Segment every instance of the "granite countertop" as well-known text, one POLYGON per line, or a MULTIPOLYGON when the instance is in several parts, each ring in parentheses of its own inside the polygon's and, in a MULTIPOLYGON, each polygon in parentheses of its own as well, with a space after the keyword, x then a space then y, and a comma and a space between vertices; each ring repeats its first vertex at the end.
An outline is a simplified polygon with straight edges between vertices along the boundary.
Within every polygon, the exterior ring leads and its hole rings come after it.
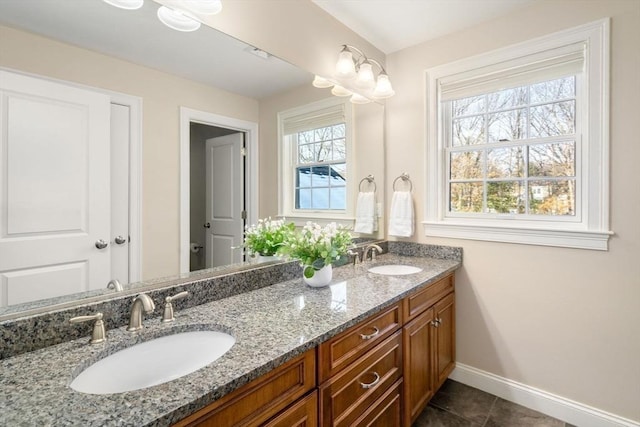
POLYGON ((0 361, 0 425, 15 426, 168 426, 346 329, 385 307, 401 299, 416 288, 435 281, 458 268, 461 261, 387 254, 378 257, 377 261, 360 265, 335 268, 331 285, 324 288, 310 288, 299 279, 279 283, 253 291, 176 312, 176 321, 170 324, 160 323, 161 307, 157 307, 153 315, 144 321, 145 328, 140 332, 132 334, 120 328, 107 331, 108 342, 89 346, 87 337, 9 358, 0 361), (225 331, 233 335, 237 342, 225 355, 206 367, 173 381, 141 390, 109 395, 90 395, 74 391, 67 386, 85 367, 107 355, 138 342, 181 331, 209 329, 225 331), (383 276, 366 272, 372 265, 403 264, 421 267, 423 271, 407 276, 383 276))

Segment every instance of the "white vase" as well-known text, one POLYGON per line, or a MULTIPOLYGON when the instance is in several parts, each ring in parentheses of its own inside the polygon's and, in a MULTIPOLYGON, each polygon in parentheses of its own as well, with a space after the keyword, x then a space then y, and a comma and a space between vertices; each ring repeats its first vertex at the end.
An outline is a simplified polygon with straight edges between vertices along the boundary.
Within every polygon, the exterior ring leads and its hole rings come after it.
POLYGON ((332 265, 330 264, 323 267, 319 270, 316 270, 311 278, 306 278, 303 273, 303 279, 305 283, 311 287, 323 287, 329 285, 331 281, 332 277, 332 265))

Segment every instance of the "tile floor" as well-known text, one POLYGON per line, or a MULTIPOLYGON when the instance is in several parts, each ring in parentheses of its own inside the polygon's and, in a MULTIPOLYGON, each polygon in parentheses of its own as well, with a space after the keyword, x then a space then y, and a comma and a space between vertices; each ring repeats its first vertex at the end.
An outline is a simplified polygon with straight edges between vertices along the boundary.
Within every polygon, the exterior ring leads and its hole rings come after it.
POLYGON ((413 427, 575 427, 569 424, 516 404, 507 401, 485 392, 448 379, 413 425, 413 427))

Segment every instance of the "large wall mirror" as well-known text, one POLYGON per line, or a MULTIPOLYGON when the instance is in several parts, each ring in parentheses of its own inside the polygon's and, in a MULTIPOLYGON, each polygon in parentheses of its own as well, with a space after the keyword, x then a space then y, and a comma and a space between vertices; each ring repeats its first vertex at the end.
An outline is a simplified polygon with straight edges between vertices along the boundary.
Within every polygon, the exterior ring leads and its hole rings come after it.
MULTIPOLYGON (((327 99, 331 93, 311 87, 312 74, 206 26, 188 34, 166 28, 156 17, 158 4, 149 0, 136 12, 117 9, 100 0, 3 0, 0 4, 0 71, 104 93, 110 101, 111 160, 109 174, 110 213, 116 205, 137 213, 138 223, 123 225, 125 232, 117 232, 113 214, 108 236, 103 237, 110 257, 124 256, 128 264, 117 274, 131 291, 163 282, 164 278, 184 277, 185 269, 195 269, 207 267, 197 246, 206 246, 206 185, 202 185, 208 172, 202 154, 208 141, 240 134, 249 157, 243 163, 246 194, 241 208, 247 212, 245 223, 278 214, 279 156, 277 113, 327 99), (138 151, 125 150, 122 158, 113 153, 113 136, 120 134, 139 147, 138 151), (115 182, 133 163, 137 169, 138 182, 115 182), (188 180, 195 184, 184 189, 185 161, 189 168, 188 180), (140 256, 131 265, 131 247, 140 256), (121 185, 120 200, 113 192, 116 185, 121 185), (117 116, 128 117, 118 125, 113 124, 117 116)), ((7 156, 7 147, 15 142, 6 140, 4 131, 1 154, 3 203, 0 215, 0 290, 4 302, 0 306, 0 320, 32 308, 112 296, 105 280, 88 289, 70 287, 67 295, 50 298, 48 287, 53 283, 75 283, 88 274, 81 262, 63 262, 54 257, 39 267, 28 266, 29 249, 13 250, 7 242, 35 239, 33 221, 23 216, 22 223, 13 221, 6 202, 12 182, 11 172, 28 165, 39 172, 20 194, 30 191, 41 199, 56 192, 53 179, 45 174, 50 165, 30 165, 28 151, 21 157, 7 156), (18 294, 10 286, 24 285, 31 297, 18 294), (13 266, 3 265, 12 253, 17 260, 13 266)), ((353 106, 354 136, 353 166, 347 179, 353 183, 349 199, 356 199, 359 181, 368 176, 375 177, 378 203, 384 204, 383 105, 353 106)), ((45 229, 46 250, 53 255, 64 251, 52 243, 65 231, 45 229)), ((246 267, 247 261, 236 257, 214 269, 220 272, 246 267)), ((67 147, 67 139, 45 134, 48 144, 42 143, 37 147, 67 147)), ((2 81, 2 105, 14 102, 7 81, 2 81)), ((384 237, 382 221, 377 232, 356 237, 367 239, 384 237)), ((60 150, 52 150, 51 159, 69 154, 60 150)), ((39 126, 23 124, 26 134, 39 126)), ((64 120, 49 119, 63 129, 64 120)), ((91 192, 77 190, 89 200, 91 192)), ((68 172, 65 179, 72 182, 74 175, 68 172)), ((34 85, 22 82, 28 92, 34 85)), ((60 203, 54 196, 48 203, 60 203)), ((18 201, 28 202, 28 195, 18 201)))

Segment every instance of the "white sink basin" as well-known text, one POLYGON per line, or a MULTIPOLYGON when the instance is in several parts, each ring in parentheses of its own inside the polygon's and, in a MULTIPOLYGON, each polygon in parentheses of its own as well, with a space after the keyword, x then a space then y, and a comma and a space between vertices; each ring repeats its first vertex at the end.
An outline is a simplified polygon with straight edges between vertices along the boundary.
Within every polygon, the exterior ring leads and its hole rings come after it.
POLYGON ((405 275, 414 274, 423 270, 418 267, 411 266, 405 265, 382 265, 380 266, 373 267, 367 270, 372 273, 384 275, 405 275))
POLYGON ((194 331, 174 334, 158 338, 126 348, 96 362, 83 371, 71 382, 70 387, 77 391, 90 394, 110 394, 142 389, 174 380, 193 372, 213 362, 227 352, 235 344, 235 338, 223 332, 211 331, 194 331))

